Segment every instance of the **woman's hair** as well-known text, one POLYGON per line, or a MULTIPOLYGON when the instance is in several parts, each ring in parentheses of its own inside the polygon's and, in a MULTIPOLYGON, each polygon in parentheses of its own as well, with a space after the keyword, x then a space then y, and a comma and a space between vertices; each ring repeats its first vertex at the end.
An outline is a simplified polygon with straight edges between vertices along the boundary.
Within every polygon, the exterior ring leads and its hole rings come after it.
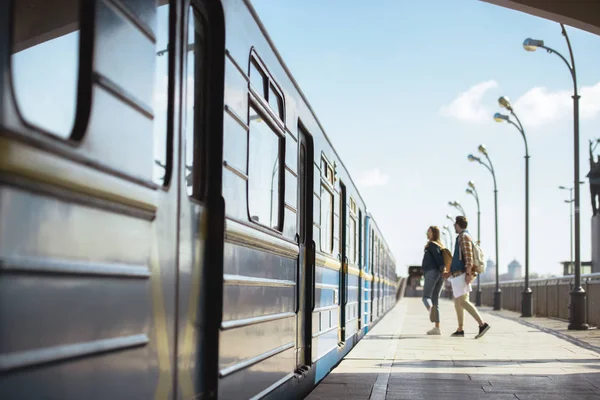
POLYGON ((435 242, 439 242, 440 240, 440 231, 438 227, 436 226, 430 226, 429 229, 432 233, 432 237, 431 241, 435 242))

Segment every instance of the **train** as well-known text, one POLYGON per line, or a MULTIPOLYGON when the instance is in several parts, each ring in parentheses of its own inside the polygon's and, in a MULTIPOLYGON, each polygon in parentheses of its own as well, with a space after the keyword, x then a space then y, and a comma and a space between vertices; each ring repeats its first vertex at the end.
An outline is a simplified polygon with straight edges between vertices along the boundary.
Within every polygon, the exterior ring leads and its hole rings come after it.
POLYGON ((366 203, 249 1, 243 0, 14 0, 0 3, 0 330, 0 399, 290 399, 305 397, 394 305, 402 279, 396 273, 395 259, 366 203))

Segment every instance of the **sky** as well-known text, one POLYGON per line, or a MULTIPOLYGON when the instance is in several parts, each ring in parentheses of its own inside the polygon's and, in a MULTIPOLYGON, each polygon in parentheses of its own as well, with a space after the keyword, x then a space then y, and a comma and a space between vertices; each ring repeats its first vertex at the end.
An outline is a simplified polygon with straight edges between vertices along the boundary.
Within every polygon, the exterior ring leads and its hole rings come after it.
MULTIPOLYGON (((493 178, 484 166, 466 160, 469 153, 476 155, 479 144, 485 144, 495 168, 498 186, 499 252, 500 274, 513 259, 525 263, 525 175, 523 139, 513 125, 493 121, 493 113, 505 111, 497 103, 498 96, 509 96, 526 132, 530 155, 530 271, 542 274, 563 274, 559 262, 570 260, 568 192, 559 190, 558 185, 573 186, 573 145, 572 81, 568 68, 557 56, 542 51, 526 52, 522 46, 524 38, 541 39, 568 58, 568 48, 557 23, 475 0, 371 0, 252 0, 252 4, 351 174, 392 251, 400 274, 406 274, 408 265, 420 265, 427 226, 449 224, 446 214, 458 215, 448 202, 458 200, 466 211, 472 234, 477 235, 477 211, 475 199, 464 192, 470 179, 475 181, 481 204, 481 246, 487 257, 495 259, 493 178)), ((591 205, 589 184, 585 176, 589 171, 588 142, 600 137, 600 36, 567 26, 575 58, 580 94, 580 176, 586 183, 581 186, 581 261, 591 261, 591 205)))

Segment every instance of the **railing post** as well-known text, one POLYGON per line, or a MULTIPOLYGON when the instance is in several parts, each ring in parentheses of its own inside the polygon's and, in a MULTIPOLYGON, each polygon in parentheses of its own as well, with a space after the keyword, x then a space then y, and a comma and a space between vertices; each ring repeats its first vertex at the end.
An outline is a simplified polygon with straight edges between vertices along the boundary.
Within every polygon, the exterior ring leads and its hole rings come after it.
MULTIPOLYGON (((585 319, 585 323, 589 324, 589 295, 587 295, 585 301, 586 306, 585 319)), ((589 293, 589 278, 586 278, 585 281, 585 289, 586 293, 589 293)))
POLYGON ((549 301, 549 292, 548 285, 549 281, 547 279, 546 284, 546 292, 545 309, 546 307, 545 313, 545 317, 548 317, 549 315, 548 307, 549 301))

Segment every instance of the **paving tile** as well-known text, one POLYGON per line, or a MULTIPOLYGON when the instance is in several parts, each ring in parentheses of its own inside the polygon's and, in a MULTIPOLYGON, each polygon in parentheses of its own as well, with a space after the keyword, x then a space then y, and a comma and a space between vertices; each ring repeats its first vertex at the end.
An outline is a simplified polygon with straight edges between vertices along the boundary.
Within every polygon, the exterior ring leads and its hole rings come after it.
POLYGON ((448 335, 457 328, 452 301, 445 300, 441 302, 442 328, 443 336, 428 336, 424 333, 431 327, 420 299, 405 298, 374 328, 322 383, 308 396, 309 400, 368 399, 379 375, 387 377, 387 399, 459 399, 463 400, 478 399, 600 399, 600 355, 593 346, 581 344, 584 339, 591 343, 600 343, 600 331, 577 336, 578 342, 550 332, 548 327, 554 327, 563 333, 566 329, 562 321, 548 321, 543 318, 527 319, 527 325, 516 321, 510 315, 480 308, 480 315, 493 327, 483 338, 474 340, 477 325, 467 313, 465 317, 466 338, 452 338, 448 335))
MULTIPOLYGON (((594 394, 570 394, 566 396, 563 394, 534 393, 523 393, 519 392, 515 394, 516 398, 520 400, 563 400, 567 399, 572 400, 596 400, 600 399, 600 395, 594 394)), ((486 394, 485 399, 489 398, 486 394)))

